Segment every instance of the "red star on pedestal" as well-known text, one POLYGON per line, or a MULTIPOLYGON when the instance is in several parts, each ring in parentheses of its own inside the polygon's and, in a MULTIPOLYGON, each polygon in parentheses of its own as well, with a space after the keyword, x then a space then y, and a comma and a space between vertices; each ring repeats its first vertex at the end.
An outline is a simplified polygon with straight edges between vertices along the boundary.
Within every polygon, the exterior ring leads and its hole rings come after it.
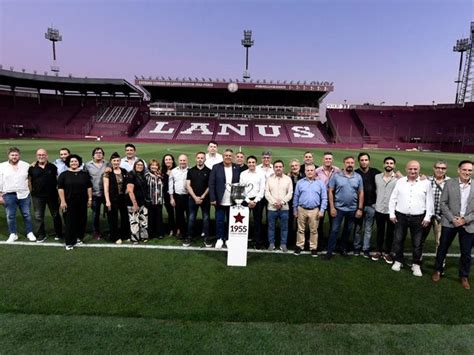
POLYGON ((235 223, 243 223, 243 218, 244 220, 245 216, 242 216, 240 213, 240 212, 236 215, 232 217, 235 218, 235 223))

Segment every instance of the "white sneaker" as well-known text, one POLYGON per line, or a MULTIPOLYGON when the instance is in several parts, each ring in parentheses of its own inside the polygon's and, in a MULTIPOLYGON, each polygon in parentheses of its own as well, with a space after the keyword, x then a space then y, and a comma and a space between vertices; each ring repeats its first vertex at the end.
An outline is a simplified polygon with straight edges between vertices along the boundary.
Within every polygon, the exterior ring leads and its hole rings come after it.
POLYGON ((65 248, 66 251, 69 251, 74 249, 74 247, 70 245, 67 245, 65 248))
POLYGON ((391 268, 394 271, 398 272, 400 271, 402 267, 402 263, 398 262, 399 261, 395 261, 391 268))
POLYGON ((32 242, 35 242, 36 240, 36 238, 34 234, 32 233, 34 232, 29 232, 26 237, 27 237, 28 240, 32 242))
POLYGON ((18 238, 17 234, 11 233, 9 236, 8 240, 7 238, 7 243, 12 243, 18 240, 18 238))
POLYGON ((222 239, 218 239, 215 244, 215 248, 218 249, 222 249, 224 243, 222 239))
POLYGON ((411 269, 412 269, 414 277, 415 276, 420 277, 422 276, 422 272, 420 267, 421 266, 417 264, 413 264, 411 269))

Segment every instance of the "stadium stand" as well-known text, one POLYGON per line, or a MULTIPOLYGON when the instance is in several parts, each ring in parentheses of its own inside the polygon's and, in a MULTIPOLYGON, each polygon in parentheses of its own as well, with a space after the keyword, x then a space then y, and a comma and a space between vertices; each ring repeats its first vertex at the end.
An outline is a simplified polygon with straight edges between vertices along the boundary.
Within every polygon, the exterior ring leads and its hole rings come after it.
POLYGON ((7 137, 19 137, 82 138, 94 134, 100 136, 104 133, 112 136, 133 134, 137 128, 142 122, 139 116, 143 93, 126 81, 121 79, 93 79, 52 76, 15 72, 11 70, 0 69, 0 135, 7 137), (110 107, 122 107, 121 111, 110 116, 111 123, 119 126, 102 127, 94 126, 99 113, 109 111, 110 107))
POLYGON ((5 70, 0 67, 0 137, 35 137, 72 139, 95 138, 119 140, 135 140, 163 142, 200 143, 213 139, 225 144, 273 146, 282 145, 313 147, 335 144, 339 147, 356 148, 364 147, 405 149, 410 148, 464 152, 474 152, 474 104, 468 102, 464 105, 443 104, 420 106, 395 106, 355 105, 330 108, 326 111, 326 123, 321 122, 319 107, 323 99, 334 88, 330 82, 292 83, 198 79, 136 79, 135 86, 122 79, 94 79, 41 75, 5 70))
POLYGON ((464 106, 460 105, 448 104, 416 106, 372 106, 368 105, 352 106, 346 109, 327 109, 328 126, 336 143, 352 143, 371 144, 384 148, 407 147, 419 146, 425 149, 433 149, 449 151, 462 151, 469 152, 474 151, 474 104, 467 102, 464 106))

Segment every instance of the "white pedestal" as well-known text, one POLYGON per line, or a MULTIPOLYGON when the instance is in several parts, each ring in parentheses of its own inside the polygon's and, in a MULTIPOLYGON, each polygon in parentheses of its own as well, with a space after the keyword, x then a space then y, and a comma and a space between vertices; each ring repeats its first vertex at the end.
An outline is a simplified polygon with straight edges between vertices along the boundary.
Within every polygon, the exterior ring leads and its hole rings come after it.
POLYGON ((249 207, 244 207, 230 206, 229 223, 229 232, 227 244, 228 251, 227 264, 229 266, 247 266, 248 235, 249 231, 249 207))

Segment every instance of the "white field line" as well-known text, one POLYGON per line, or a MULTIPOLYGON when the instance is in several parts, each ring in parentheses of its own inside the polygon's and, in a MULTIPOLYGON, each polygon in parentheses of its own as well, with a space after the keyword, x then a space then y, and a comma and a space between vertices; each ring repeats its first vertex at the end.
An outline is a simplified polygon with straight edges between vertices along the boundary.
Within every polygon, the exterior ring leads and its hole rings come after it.
MULTIPOLYGON (((136 245, 132 244, 123 244, 119 245, 115 244, 84 244, 74 247, 76 248, 114 248, 118 249, 122 248, 129 249, 148 249, 169 250, 192 251, 219 252, 226 252, 228 249, 220 249, 200 247, 192 247, 174 246, 158 245, 140 244, 136 245)), ((38 243, 17 241, 12 243, 8 243, 5 241, 0 241, 0 245, 16 245, 42 247, 64 247, 65 245, 61 243, 53 242, 38 243)), ((293 256, 293 252, 290 249, 286 254, 279 250, 272 251, 264 250, 256 250, 249 247, 248 252, 251 253, 274 254, 273 253, 289 255, 293 256)), ((456 253, 449 253, 446 257, 460 257, 460 254, 456 253)), ((435 257, 436 253, 423 253, 423 256, 430 257, 435 257)), ((411 256, 411 253, 404 253, 405 256, 411 256)), ((302 254, 310 254, 310 252, 303 251, 302 254)), ((318 254, 324 255, 327 252, 322 252, 318 254)), ((364 257, 360 256, 361 260, 364 257)))

